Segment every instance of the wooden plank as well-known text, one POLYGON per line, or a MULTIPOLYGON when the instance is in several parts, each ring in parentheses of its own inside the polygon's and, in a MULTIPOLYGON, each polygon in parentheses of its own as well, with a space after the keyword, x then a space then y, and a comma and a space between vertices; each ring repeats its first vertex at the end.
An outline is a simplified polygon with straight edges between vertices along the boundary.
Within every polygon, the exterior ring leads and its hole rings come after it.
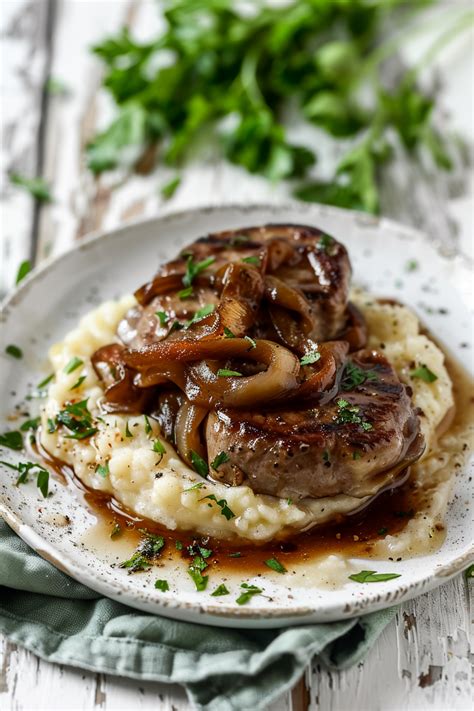
MULTIPOLYGON (((289 193, 284 186, 269 186, 265 181, 208 156, 185 169, 181 188, 167 204, 160 199, 157 189, 174 174, 160 165, 149 177, 134 176, 121 186, 119 176, 105 176, 96 182, 85 169, 82 157, 83 147, 111 113, 109 104, 98 93, 100 69, 88 53, 86 47, 127 22, 143 36, 156 30, 154 0, 94 2, 94 19, 91 23, 91 4, 82 0, 61 0, 57 5, 55 42, 51 74, 72 86, 69 98, 49 98, 44 175, 52 182, 56 203, 42 210, 38 233, 38 258, 62 251, 91 229, 112 228, 124 220, 199 204, 235 201, 279 201, 289 193)), ((304 709, 309 695, 311 709, 329 711, 394 709, 460 709, 469 708, 469 611, 465 583, 461 577, 440 589, 403 606, 396 620, 385 630, 364 663, 341 673, 328 672, 315 664, 293 691, 272 707, 280 711, 304 709)), ((31 700, 34 689, 34 708, 89 709, 96 706, 105 709, 152 708, 188 710, 189 706, 182 688, 134 681, 83 672, 49 664, 3 641, 0 653, 0 707, 22 709, 33 708, 31 700)), ((465 170, 461 161, 454 176, 434 176, 405 160, 386 175, 383 197, 384 213, 428 230, 435 238, 455 240, 452 212, 462 219, 459 232, 465 251, 472 238, 472 197, 465 193, 465 170)), ((472 123, 472 96, 466 88, 473 86, 472 62, 466 63, 462 40, 438 80, 444 84, 445 107, 459 107, 456 114, 465 117, 460 129, 470 130, 472 123)), ((25 161, 32 152, 23 136, 29 123, 35 124, 24 102, 14 116, 28 115, 28 120, 20 122, 14 143, 25 161)), ((31 226, 31 204, 28 197, 14 194, 23 204, 8 202, 9 214, 31 226)), ((15 233, 30 233, 18 223, 15 233)), ((19 249, 14 264, 28 251, 19 249)), ((9 240, 10 249, 24 243, 9 240)), ((15 0, 15 4, 31 5, 25 0, 15 0)))
POLYGON ((1 58, 0 89, 2 112, 0 151, 1 170, 0 270, 0 295, 12 286, 21 261, 30 257, 35 213, 35 204, 31 197, 20 189, 10 184, 8 176, 11 172, 31 177, 36 176, 40 160, 40 138, 42 92, 49 56, 47 39, 50 31, 50 3, 27 0, 9 0, 3 3, 0 18, 1 58))

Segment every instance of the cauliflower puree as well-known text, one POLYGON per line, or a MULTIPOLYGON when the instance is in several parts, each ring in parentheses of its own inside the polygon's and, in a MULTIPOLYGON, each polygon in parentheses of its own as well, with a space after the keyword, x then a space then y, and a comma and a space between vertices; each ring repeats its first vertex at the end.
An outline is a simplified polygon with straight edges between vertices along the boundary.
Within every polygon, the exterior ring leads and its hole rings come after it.
MULTIPOLYGON (((119 300, 106 302, 82 318, 77 328, 50 349, 50 359, 55 372, 42 413, 41 444, 53 456, 74 467, 75 474, 87 487, 108 493, 134 514, 156 521, 170 529, 193 530, 204 535, 261 542, 329 520, 336 513, 345 513, 360 507, 364 500, 343 496, 297 502, 256 494, 247 486, 228 487, 222 484, 205 481, 183 462, 172 447, 161 438, 158 424, 150 418, 103 413, 100 407, 103 391, 89 358, 99 347, 113 341, 118 323, 134 302, 134 297, 126 296, 119 300), (96 433, 88 439, 70 439, 62 428, 52 428, 50 424, 67 403, 86 401, 96 433), (222 511, 222 500, 235 516, 227 518, 222 511), (66 367, 73 358, 82 362, 71 371, 66 367)), ((442 518, 449 498, 454 461, 457 455, 456 443, 446 436, 437 443, 437 429, 453 405, 452 384, 444 363, 443 353, 428 337, 420 333, 420 325, 416 316, 404 306, 377 302, 362 292, 355 292, 351 298, 364 314, 370 335, 369 346, 381 350, 394 365, 401 379, 412 388, 414 405, 422 411, 421 426, 427 445, 425 456, 413 467, 416 484, 427 490, 426 507, 417 513, 402 532, 376 543, 375 553, 389 555, 418 546, 417 539, 426 541, 427 535, 442 518), (438 378, 431 383, 409 376, 415 365, 425 364, 438 378)))

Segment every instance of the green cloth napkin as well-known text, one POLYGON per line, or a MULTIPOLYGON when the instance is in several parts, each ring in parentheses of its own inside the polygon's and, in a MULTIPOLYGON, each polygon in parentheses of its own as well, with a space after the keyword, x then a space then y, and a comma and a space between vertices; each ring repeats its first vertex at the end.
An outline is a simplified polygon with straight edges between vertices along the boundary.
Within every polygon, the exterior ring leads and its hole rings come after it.
POLYGON ((49 661, 129 678, 182 684, 195 707, 207 711, 240 711, 266 709, 280 694, 294 686, 315 653, 325 664, 335 668, 345 668, 360 660, 395 614, 394 608, 364 616, 359 619, 273 630, 226 629, 177 621, 141 612, 101 596, 71 579, 35 553, 0 519, 0 630, 11 640, 49 661))

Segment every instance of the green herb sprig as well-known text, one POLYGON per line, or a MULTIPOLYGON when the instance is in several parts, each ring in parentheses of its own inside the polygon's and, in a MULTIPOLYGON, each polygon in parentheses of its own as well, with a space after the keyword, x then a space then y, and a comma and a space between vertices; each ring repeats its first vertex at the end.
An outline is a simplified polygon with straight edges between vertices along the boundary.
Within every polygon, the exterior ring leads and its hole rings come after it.
MULTIPOLYGON (((205 131, 218 137, 220 149, 229 161, 271 180, 308 178, 317 158, 314 146, 296 144, 288 139, 282 117, 290 105, 308 122, 339 141, 351 139, 334 172, 327 180, 313 179, 296 185, 295 194, 301 199, 378 212, 379 206, 378 173, 385 163, 395 158, 394 139, 414 156, 426 152, 441 169, 450 169, 452 161, 444 138, 434 127, 435 96, 420 89, 416 81, 420 71, 447 42, 472 24, 472 12, 462 13, 444 28, 418 64, 407 69, 394 86, 385 86, 381 71, 382 64, 397 52, 411 30, 420 28, 421 21, 410 23, 414 15, 431 3, 427 0, 381 2, 318 0, 294 0, 281 6, 255 2, 250 13, 240 14, 238 4, 228 0, 205 3, 188 0, 164 2, 165 31, 145 42, 134 39, 126 28, 92 48, 105 66, 103 85, 117 105, 117 114, 108 127, 94 138, 87 148, 88 167, 96 174, 135 161, 140 152, 161 143, 160 157, 170 166, 179 167, 205 131), (387 27, 397 27, 395 36, 387 35, 387 27), (173 64, 160 60, 172 52, 173 64)), ((179 176, 163 187, 164 198, 172 195, 178 184, 179 176)))

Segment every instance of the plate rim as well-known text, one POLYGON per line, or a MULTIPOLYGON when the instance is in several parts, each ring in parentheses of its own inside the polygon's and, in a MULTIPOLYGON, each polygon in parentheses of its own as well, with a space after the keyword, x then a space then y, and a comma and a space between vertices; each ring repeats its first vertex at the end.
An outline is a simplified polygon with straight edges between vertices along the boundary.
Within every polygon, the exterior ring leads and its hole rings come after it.
MULTIPOLYGON (((132 598, 128 590, 116 593, 111 582, 100 579, 85 566, 81 568, 67 551, 59 551, 47 540, 41 539, 41 549, 38 544, 38 534, 15 513, 0 494, 0 513, 8 525, 34 550, 60 570, 95 591, 120 602, 155 614, 176 617, 173 613, 183 613, 187 620, 202 616, 211 617, 201 623, 227 626, 244 621, 280 625, 284 623, 303 624, 315 618, 326 621, 354 617, 410 599, 445 582, 463 570, 474 558, 474 543, 445 563, 440 563, 432 572, 421 579, 385 592, 367 589, 360 599, 348 601, 342 609, 342 602, 325 602, 321 610, 318 605, 276 609, 269 606, 243 607, 217 606, 203 598, 203 602, 185 601, 170 597, 150 600, 132 598)), ((400 223, 390 218, 314 203, 303 203, 288 200, 281 203, 220 203, 184 208, 145 218, 134 219, 111 229, 93 231, 64 252, 47 258, 27 275, 6 297, 0 306, 0 322, 6 321, 10 310, 20 305, 34 283, 80 252, 90 249, 106 238, 114 238, 137 227, 176 221, 195 215, 204 218, 208 214, 230 211, 249 213, 262 211, 275 214, 297 209, 302 213, 316 218, 326 216, 350 218, 366 225, 398 232, 406 237, 421 240, 429 245, 444 262, 456 261, 458 268, 473 271, 462 253, 448 255, 443 253, 439 245, 423 231, 400 223)))

